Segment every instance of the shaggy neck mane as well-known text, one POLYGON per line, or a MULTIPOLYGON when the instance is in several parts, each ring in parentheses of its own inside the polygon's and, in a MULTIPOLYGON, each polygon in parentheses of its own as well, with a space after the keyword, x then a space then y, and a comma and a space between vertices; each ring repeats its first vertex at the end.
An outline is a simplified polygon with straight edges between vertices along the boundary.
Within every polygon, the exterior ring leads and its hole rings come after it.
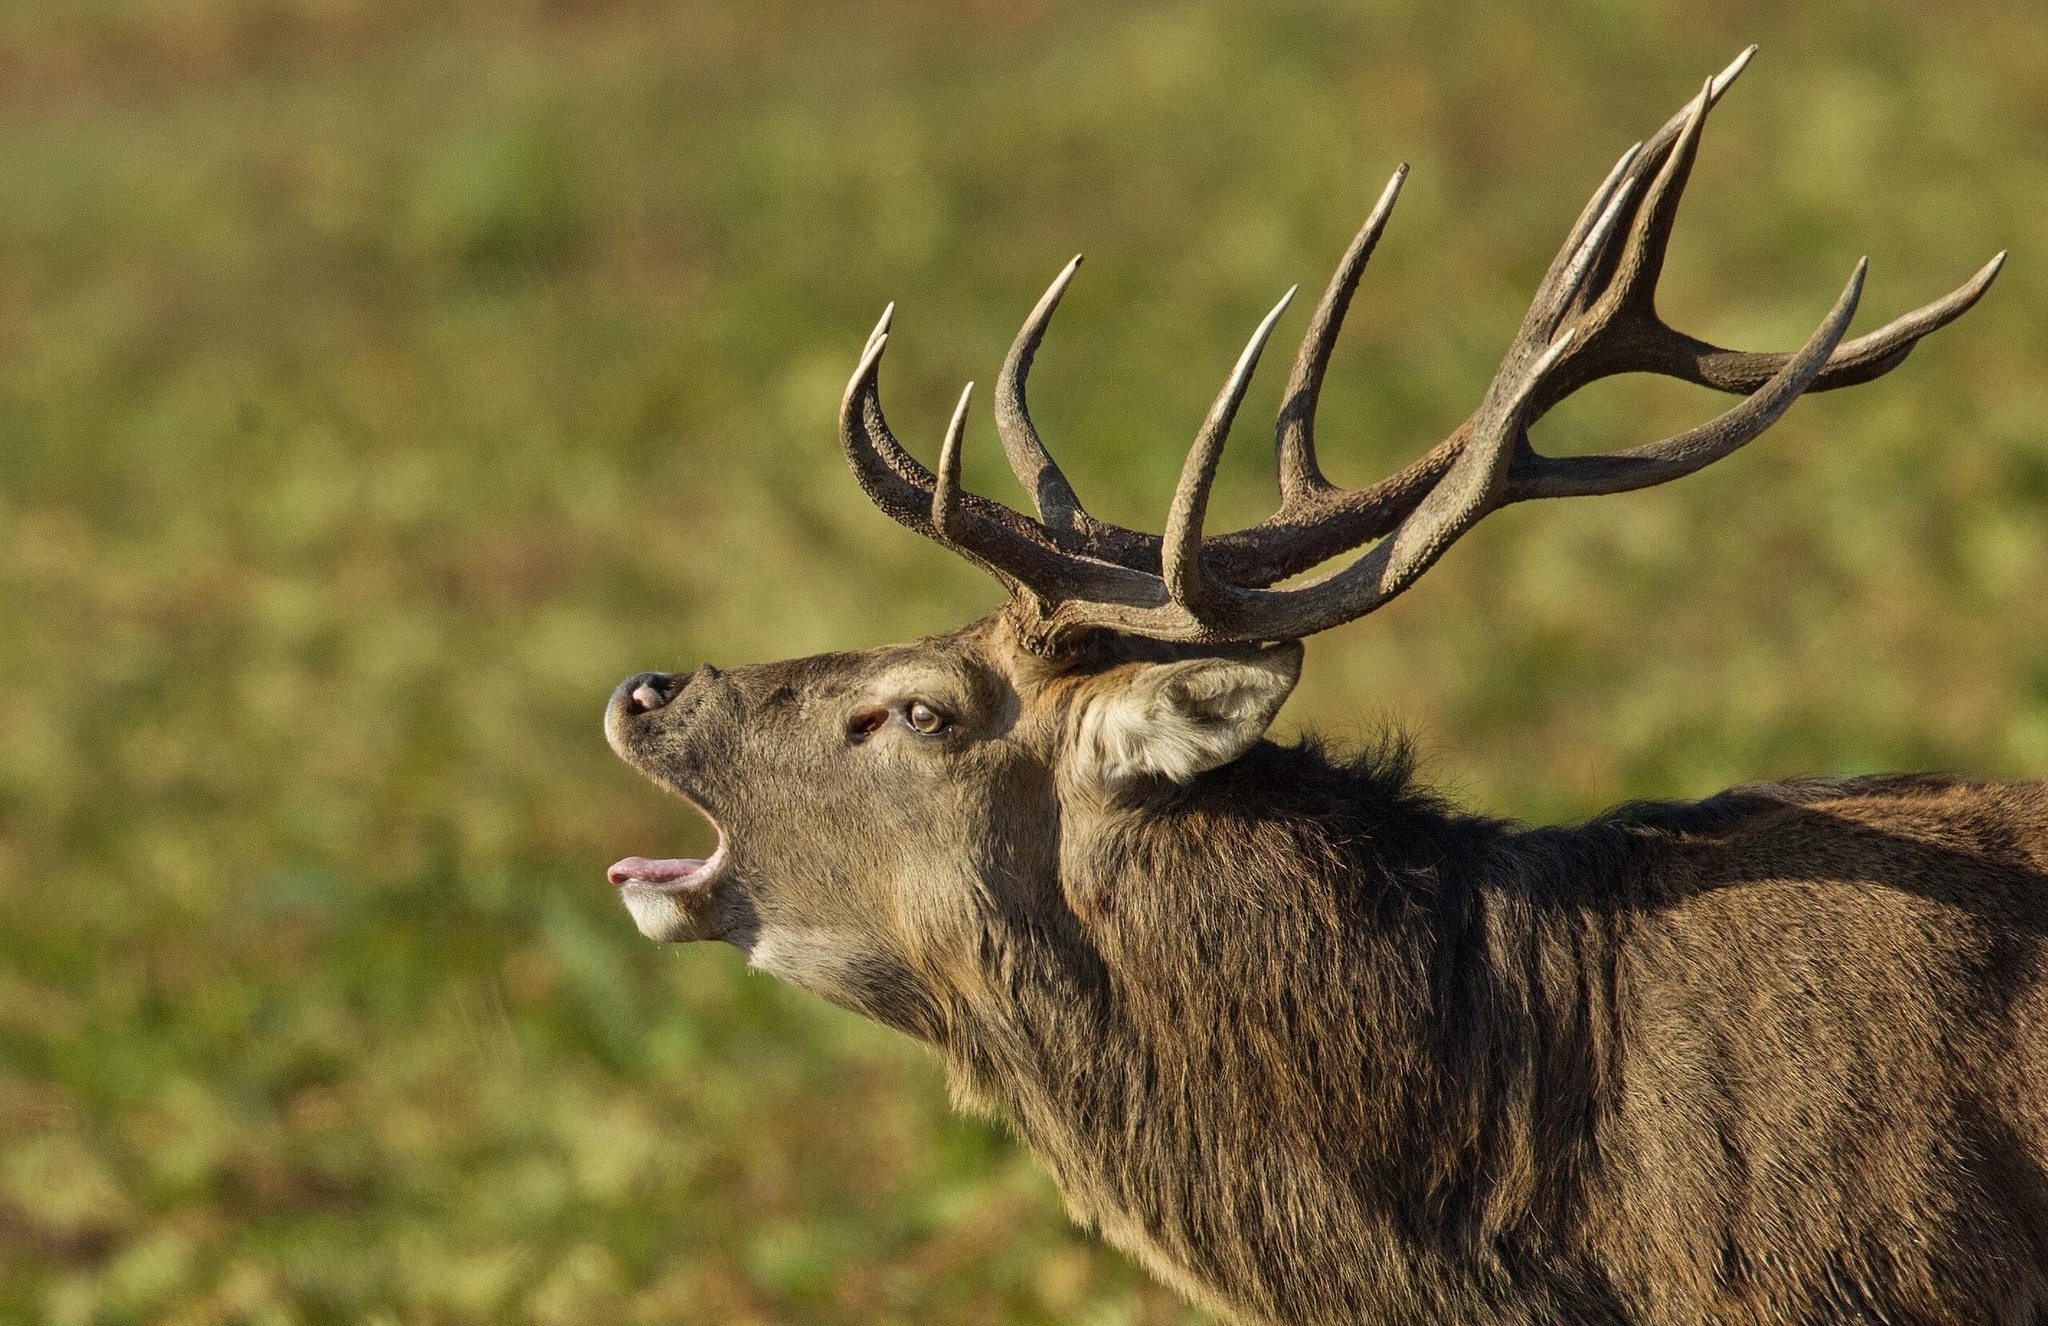
POLYGON ((1615 940, 1641 829, 1616 823, 1534 832, 1454 814, 1413 782, 1403 749, 1338 762, 1313 743, 1261 748, 1154 805, 1108 819, 1089 841, 1068 844, 1060 882, 1072 921, 995 924, 984 946, 988 987, 957 1010, 949 1053, 959 1094, 998 1107, 1053 1170, 1074 1212, 1193 1295, 1282 1319, 1337 1290, 1310 1250, 1356 1249, 1345 1299, 1361 1312, 1471 1293, 1473 1275, 1503 1293, 1573 1240, 1612 1060, 1615 940))

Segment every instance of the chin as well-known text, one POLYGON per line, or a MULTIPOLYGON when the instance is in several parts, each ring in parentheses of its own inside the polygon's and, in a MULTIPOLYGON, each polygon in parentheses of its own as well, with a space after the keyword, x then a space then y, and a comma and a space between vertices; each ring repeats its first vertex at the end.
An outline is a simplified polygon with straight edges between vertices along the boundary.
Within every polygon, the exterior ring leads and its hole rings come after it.
POLYGON ((711 938, 700 914, 672 895, 657 888, 632 881, 619 890, 619 896, 641 934, 649 939, 664 943, 682 943, 711 938))

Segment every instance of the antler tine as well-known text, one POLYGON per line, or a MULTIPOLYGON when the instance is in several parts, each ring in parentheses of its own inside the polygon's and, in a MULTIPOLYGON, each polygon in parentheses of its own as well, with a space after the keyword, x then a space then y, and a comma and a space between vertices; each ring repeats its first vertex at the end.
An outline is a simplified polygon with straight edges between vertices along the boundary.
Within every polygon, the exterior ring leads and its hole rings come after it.
POLYGON ((1203 611, 1190 614, 1196 628, 1179 638, 1220 641, 1251 641, 1301 638, 1365 614, 1402 591, 1432 565, 1457 538, 1500 502, 1534 389, 1570 349, 1575 335, 1569 330, 1517 373, 1504 365, 1475 420, 1472 443, 1463 450, 1445 475, 1391 534, 1345 568, 1309 586, 1286 590, 1244 588, 1212 580, 1205 581, 1203 611))
POLYGON ((996 385, 995 410, 998 432, 1011 469, 1032 499, 1042 522, 1054 529, 1074 529, 1085 514, 1073 489, 1047 451, 1029 415, 1024 389, 1034 358, 1052 316, 1083 259, 1077 254, 1060 272, 1024 322, 1003 363, 996 385))
MULTIPOLYGON (((1652 163, 1661 160, 1666 151, 1684 131, 1688 122, 1695 117, 1697 109, 1695 102, 1689 102, 1670 117, 1644 144, 1645 154, 1652 163)), ((1746 68, 1760 47, 1752 43, 1736 56, 1723 70, 1707 79, 1705 90, 1706 109, 1711 110, 1746 68)))
MULTIPOLYGON (((1644 143, 1638 142, 1625 151, 1584 206, 1538 285, 1531 305, 1557 306, 1561 311, 1571 301, 1558 299, 1556 294, 1575 258, 1588 252, 1585 241, 1589 233, 1602 217, 1610 214, 1610 206, 1617 197, 1626 194, 1633 182, 1633 173, 1644 154, 1644 143)), ((1598 255, 1597 247, 1591 253, 1598 255)))
POLYGON ((899 445, 882 414, 878 391, 879 364, 886 347, 894 303, 889 304, 871 335, 841 404, 842 443, 861 486, 880 507, 900 523, 909 523, 929 499, 929 473, 899 445))
POLYGON ((974 384, 970 381, 965 385, 945 433, 931 503, 931 522, 940 539, 957 547, 960 532, 961 452, 966 420, 974 384))
POLYGON ((1759 49, 1758 45, 1753 43, 1740 52, 1727 66, 1710 80, 1709 89, 1710 99, 1717 101, 1731 84, 1739 77, 1759 49))
MULTIPOLYGON (((1922 339, 1966 313, 1992 286, 2008 255, 2002 249, 1959 288, 1839 347, 1808 390, 1825 391, 1871 381, 1897 367, 1922 339)), ((1785 355, 1773 353, 1757 353, 1726 350, 1674 331, 1669 334, 1682 345, 1686 356, 1673 366, 1672 375, 1726 392, 1750 392, 1783 364, 1785 355)))
POLYGON ((1321 472, 1315 454, 1313 431, 1319 396, 1328 361, 1363 271, 1390 218, 1409 167, 1405 162, 1397 167, 1372 210, 1341 260, 1312 316, 1290 373, 1276 427, 1276 452, 1282 512, 1292 512, 1332 487, 1321 472))
POLYGON ((888 334, 893 318, 896 304, 892 300, 885 307, 875 327, 870 333, 863 351, 863 357, 873 350, 877 342, 888 334))
POLYGON ((864 492, 891 518, 964 554, 996 575, 1013 593, 1045 606, 1075 598, 1108 603, 1155 602, 1165 596, 1157 577, 1061 550, 1043 527, 1003 505, 965 491, 959 484, 959 431, 949 428, 951 456, 940 463, 951 468, 941 495, 941 481, 901 447, 888 426, 879 398, 879 366, 888 341, 886 313, 849 382, 840 413, 841 446, 864 492))
POLYGON ((1634 222, 1612 286, 1615 299, 1631 298, 1641 301, 1641 313, 1654 318, 1654 291, 1662 271, 1677 210, 1694 163, 1708 111, 1715 105, 1714 80, 1710 78, 1680 119, 1680 130, 1646 193, 1634 222))
MULTIPOLYGON (((1627 233, 1616 248, 1604 236, 1598 246, 1583 246, 1573 255, 1572 266, 1597 264, 1597 276, 1580 287, 1569 316, 1581 329, 1581 346, 1569 373, 1558 375, 1537 403, 1538 414, 1586 383, 1611 373, 1649 367, 1646 356, 1672 335, 1656 316, 1654 298, 1677 209, 1694 160, 1706 113, 1715 102, 1715 79, 1709 78, 1698 95, 1649 142, 1625 155, 1611 204, 1602 216, 1617 219, 1620 210, 1627 210, 1627 233), (1653 171, 1646 188, 1635 189, 1653 171)), ((1569 240, 1560 257, 1572 250, 1569 240)))
POLYGON ((1704 107, 1697 98, 1683 106, 1641 145, 1640 161, 1643 174, 1656 169, 1673 146, 1696 121, 1703 119, 1705 111, 1711 110, 1745 69, 1759 48, 1754 43, 1739 53, 1723 70, 1706 80, 1703 92, 1704 107))
POLYGON ((1162 547, 1162 578, 1171 599, 1199 617, 1201 607, 1207 600, 1206 583, 1201 567, 1202 530, 1210 487, 1237 411, 1272 330, 1298 290, 1298 286, 1289 289, 1258 325, 1209 411, 1186 458, 1170 509, 1162 547))
MULTIPOLYGON (((1604 256, 1623 216, 1627 214, 1635 199, 1635 179, 1623 176, 1592 227, 1574 244, 1569 240, 1552 267, 1553 277, 1542 283, 1526 317, 1529 330, 1539 329, 1546 340, 1555 335, 1585 291, 1596 266, 1604 256)), ((1627 163, 1639 150, 1633 147, 1622 160, 1627 163)))

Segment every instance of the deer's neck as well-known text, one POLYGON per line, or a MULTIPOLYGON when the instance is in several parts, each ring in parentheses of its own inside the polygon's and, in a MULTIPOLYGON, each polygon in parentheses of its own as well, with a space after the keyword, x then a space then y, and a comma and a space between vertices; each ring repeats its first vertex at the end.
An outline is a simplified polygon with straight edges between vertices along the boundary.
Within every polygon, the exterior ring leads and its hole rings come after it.
POLYGON ((1612 911, 1583 874, 1574 882, 1520 850, 1518 834, 1362 788, 1343 816, 1275 801, 1256 769, 1165 814, 1137 818, 1068 863, 1063 885, 1080 921, 1079 936, 1013 935, 1004 990, 975 1011, 955 1079, 1000 1107, 1056 1176, 1074 1212, 1191 1296, 1258 1318, 1335 1321, 1380 1312, 1468 1311, 1488 1279, 1511 1282, 1514 1257, 1548 1255, 1574 1222, 1611 1061, 1612 911))

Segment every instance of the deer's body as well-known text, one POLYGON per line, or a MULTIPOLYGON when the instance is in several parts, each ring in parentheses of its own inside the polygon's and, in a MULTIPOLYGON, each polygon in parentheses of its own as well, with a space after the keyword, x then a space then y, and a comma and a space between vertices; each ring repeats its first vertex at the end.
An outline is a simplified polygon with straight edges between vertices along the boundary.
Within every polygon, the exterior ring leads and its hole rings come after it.
POLYGON ((878 394, 888 318, 870 339, 841 409, 842 443, 862 486, 887 513, 994 572, 1012 603, 985 622, 891 649, 629 678, 605 715, 614 749, 712 818, 721 844, 710 860, 625 858, 609 872, 641 932, 663 941, 724 939, 761 968, 926 1041, 947 1057, 959 1095, 1003 1114, 1055 1174, 1075 1211, 1188 1295, 1248 1321, 1279 1323, 2039 1323, 2048 1293, 2048 793, 1912 778, 1751 787, 1690 807, 1633 807, 1579 829, 1531 831, 1450 813, 1389 765, 1343 764, 1262 738, 1299 676, 1303 637, 1367 613, 1413 583, 1473 522, 1508 501, 1626 491, 1688 474, 1753 440, 1801 394, 1879 377, 1989 288, 2000 258, 1951 295, 1847 342, 1863 268, 1802 349, 1786 355, 1725 351, 1670 329, 1653 307, 1663 251, 1706 115, 1741 59, 1652 137, 1626 153, 1572 228, 1478 410, 1407 470, 1359 490, 1333 487, 1317 469, 1311 427, 1324 364, 1402 178, 1398 171, 1311 317, 1276 429, 1281 510, 1251 529, 1206 538, 1202 519, 1219 452, 1278 307, 1237 362, 1190 452, 1162 537, 1089 517, 1041 443, 1025 406, 1024 378, 1073 265, 1027 319, 997 382, 997 429, 1039 520, 960 488, 966 396, 930 472, 890 435, 878 394), (1620 372, 1660 372, 1746 398, 1696 430, 1608 456, 1543 457, 1528 444, 1529 424, 1578 387, 1620 372), (1308 584, 1274 585, 1370 543, 1343 569, 1308 584))
POLYGON ((959 1008, 947 1054, 960 1088, 1012 1117, 1081 1216, 1185 1293, 1253 1320, 1284 1322, 2027 1322, 2048 1293, 2048 789, 1905 779, 1757 786, 1691 806, 1633 806, 1581 828, 1528 830, 1450 815, 1391 771, 1329 768, 1317 751, 1265 747, 1198 782, 1183 806, 1141 820, 1068 890, 1093 902, 1099 980, 1028 979, 1072 964, 1018 960, 1019 984, 959 1008))

